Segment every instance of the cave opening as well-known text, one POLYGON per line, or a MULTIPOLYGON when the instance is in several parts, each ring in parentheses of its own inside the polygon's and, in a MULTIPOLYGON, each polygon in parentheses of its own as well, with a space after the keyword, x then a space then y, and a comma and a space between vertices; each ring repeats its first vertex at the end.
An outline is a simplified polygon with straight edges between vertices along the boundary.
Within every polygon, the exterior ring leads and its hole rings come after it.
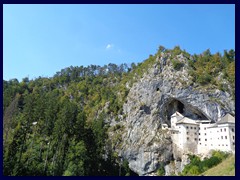
POLYGON ((201 111, 194 107, 189 104, 185 104, 180 101, 181 100, 175 99, 174 98, 170 100, 165 104, 165 115, 164 120, 165 118, 165 123, 166 123, 170 125, 171 116, 177 111, 183 115, 184 116, 195 120, 199 120, 208 119, 201 111))
POLYGON ((178 101, 177 105, 177 109, 179 113, 183 114, 184 112, 184 104, 179 101, 178 101))
POLYGON ((171 115, 173 114, 177 111, 182 114, 184 114, 184 104, 179 101, 175 99, 174 99, 167 105, 166 110, 167 120, 170 120, 171 119, 171 115))

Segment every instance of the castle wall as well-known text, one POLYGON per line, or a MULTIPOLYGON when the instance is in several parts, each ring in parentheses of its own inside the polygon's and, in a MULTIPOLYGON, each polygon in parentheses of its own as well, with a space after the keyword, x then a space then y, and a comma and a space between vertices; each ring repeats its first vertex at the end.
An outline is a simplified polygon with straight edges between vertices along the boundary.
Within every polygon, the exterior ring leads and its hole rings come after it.
POLYGON ((196 124, 196 121, 188 119, 187 123, 176 123, 184 116, 179 116, 175 113, 171 119, 171 124, 172 140, 174 145, 180 150, 185 153, 190 152, 197 154, 208 154, 210 150, 218 150, 231 152, 235 152, 235 124, 227 124, 229 123, 222 124, 200 123, 196 124))
POLYGON ((199 130, 198 134, 199 132, 198 147, 198 153, 200 154, 204 154, 208 153, 209 149, 209 145, 210 135, 208 131, 208 127, 212 126, 212 124, 201 124, 200 122, 199 126, 199 130))
POLYGON ((196 153, 197 151, 198 134, 198 125, 190 124, 184 124, 181 126, 183 126, 185 131, 183 133, 182 140, 183 144, 183 148, 185 148, 185 150, 191 152, 196 153))
POLYGON ((223 151, 234 152, 235 150, 235 127, 234 125, 225 124, 221 125, 217 126, 219 127, 209 128, 210 138, 210 142, 209 147, 210 149, 214 149, 223 151))

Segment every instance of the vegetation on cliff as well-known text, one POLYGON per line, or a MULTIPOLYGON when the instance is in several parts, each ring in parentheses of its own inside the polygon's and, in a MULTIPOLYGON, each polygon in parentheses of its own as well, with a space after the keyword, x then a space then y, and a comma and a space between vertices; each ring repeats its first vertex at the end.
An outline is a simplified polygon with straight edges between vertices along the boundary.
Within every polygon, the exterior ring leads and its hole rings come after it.
POLYGON ((187 176, 198 175, 217 165, 227 158, 229 155, 229 154, 224 152, 218 151, 213 151, 212 154, 213 155, 209 158, 204 158, 204 160, 201 160, 200 157, 199 157, 195 155, 189 155, 190 157, 190 163, 185 166, 181 174, 179 175, 187 176))
POLYGON ((219 164, 208 170, 201 174, 204 176, 235 176, 235 155, 231 155, 226 159, 224 160, 219 164))
POLYGON ((122 108, 128 94, 129 90, 133 83, 138 81, 149 68, 155 64, 160 66, 160 62, 155 60, 165 54, 170 58, 175 70, 178 71, 185 65, 175 57, 181 54, 188 58, 188 70, 192 77, 192 83, 198 84, 202 87, 210 86, 225 91, 230 91, 235 95, 235 54, 234 50, 224 51, 224 56, 219 53, 213 54, 208 50, 199 55, 191 55, 177 46, 171 50, 160 46, 158 52, 154 55, 150 55, 148 59, 138 64, 133 63, 130 65, 125 64, 117 65, 112 63, 102 66, 91 65, 87 67, 70 67, 63 69, 50 78, 44 77, 40 77, 33 80, 25 78, 20 82, 16 79, 7 81, 3 80, 3 90, 4 148, 3 161, 4 171, 4 175, 115 175, 119 175, 119 169, 121 169, 121 175, 133 175, 128 166, 126 161, 121 162, 114 150, 116 142, 109 140, 108 134, 109 130, 113 132, 119 131, 121 134, 119 125, 110 129, 109 120, 114 119, 117 121, 124 119, 123 110, 122 108))

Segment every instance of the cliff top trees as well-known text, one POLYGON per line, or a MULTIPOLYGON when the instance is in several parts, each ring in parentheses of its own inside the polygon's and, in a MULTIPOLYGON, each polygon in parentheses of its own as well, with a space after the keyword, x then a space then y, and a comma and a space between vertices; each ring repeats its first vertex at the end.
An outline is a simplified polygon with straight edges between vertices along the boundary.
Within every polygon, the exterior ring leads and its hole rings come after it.
MULTIPOLYGON (((126 64, 117 65, 112 63, 102 66, 94 65, 75 67, 71 66, 63 69, 58 72, 51 78, 39 77, 34 80, 30 80, 26 77, 20 82, 16 79, 8 81, 3 81, 3 91, 4 131, 4 175, 114 175, 118 175, 119 165, 115 156, 110 151, 106 154, 106 147, 108 138, 107 134, 108 126, 107 120, 114 117, 117 122, 121 116, 126 117, 123 113, 123 105, 126 101, 128 93, 133 83, 137 81, 149 72, 149 68, 155 67, 159 67, 156 60, 157 56, 166 53, 174 58, 181 53, 187 58, 189 65, 189 70, 195 82, 201 85, 217 85, 225 80, 229 81, 234 92, 235 82, 235 53, 233 50, 225 51, 223 57, 220 53, 212 54, 208 51, 200 55, 191 56, 177 45, 172 51, 161 46, 155 55, 150 55, 148 59, 141 63, 132 63, 130 66, 126 64), (33 126, 32 122, 37 122, 36 126, 33 126), (216 78, 221 78, 218 82, 216 78)), ((128 168, 127 161, 123 165, 125 169, 125 174, 131 174, 128 168)), ((180 72, 181 68, 177 63, 173 64, 180 72)), ((223 83, 219 87, 225 87, 223 83)))

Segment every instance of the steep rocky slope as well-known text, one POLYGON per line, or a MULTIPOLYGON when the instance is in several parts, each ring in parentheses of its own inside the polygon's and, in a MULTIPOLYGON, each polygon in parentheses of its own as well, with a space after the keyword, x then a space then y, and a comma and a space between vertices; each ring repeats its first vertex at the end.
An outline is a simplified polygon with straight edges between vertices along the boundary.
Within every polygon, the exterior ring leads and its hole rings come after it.
POLYGON ((154 174, 160 166, 165 166, 166 174, 175 173, 180 172, 185 164, 187 163, 187 159, 185 155, 176 151, 172 146, 170 133, 166 130, 161 129, 161 124, 166 123, 170 127, 170 117, 175 111, 179 111, 181 113, 194 119, 209 119, 213 121, 217 121, 222 116, 228 113, 235 115, 235 100, 228 92, 224 92, 217 89, 204 87, 204 88, 193 82, 191 77, 188 72, 188 62, 186 57, 182 54, 181 54, 174 58, 181 62, 184 65, 178 70, 174 70, 170 56, 172 55, 167 53, 163 53, 157 57, 154 64, 144 73, 143 77, 132 86, 123 107, 125 118, 121 124, 125 127, 122 133, 122 143, 120 148, 118 149, 119 155, 128 160, 131 169, 140 175, 147 175, 154 174))
POLYGON ((24 176, 29 175, 58 176, 66 175, 77 176, 89 175, 100 176, 133 175, 137 174, 142 175, 176 175, 183 170, 184 166, 189 163, 187 150, 178 150, 172 141, 170 130, 161 127, 171 126, 170 117, 176 111, 193 119, 209 119, 214 122, 227 113, 235 116, 235 50, 224 51, 223 56, 219 53, 211 54, 209 49, 198 55, 191 55, 177 46, 172 49, 167 49, 160 45, 156 54, 151 56, 141 63, 128 65, 124 63, 120 65, 110 63, 103 66, 94 65, 75 67, 71 66, 63 69, 51 77, 41 77, 31 80, 25 78, 20 82, 16 79, 3 82, 3 115, 4 161, 3 165, 4 175, 24 176))

